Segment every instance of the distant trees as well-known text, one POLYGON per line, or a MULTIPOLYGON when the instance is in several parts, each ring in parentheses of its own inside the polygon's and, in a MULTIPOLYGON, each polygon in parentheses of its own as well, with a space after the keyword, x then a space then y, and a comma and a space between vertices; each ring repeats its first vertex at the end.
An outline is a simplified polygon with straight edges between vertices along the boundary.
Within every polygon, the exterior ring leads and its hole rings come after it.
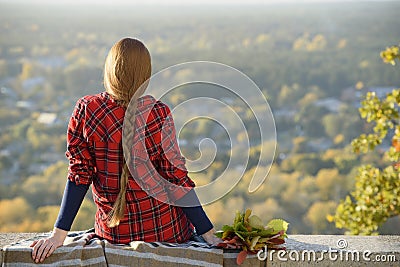
POLYGON ((21 193, 29 202, 32 206, 36 208, 40 206, 47 205, 59 205, 60 203, 66 181, 68 167, 66 162, 59 162, 52 165, 45 170, 42 174, 30 176, 23 184, 21 188, 21 193))
POLYGON ((0 62, 0 78, 5 78, 9 75, 7 65, 7 61, 3 59, 1 59, 0 62))
POLYGON ((324 35, 320 34, 318 34, 311 38, 308 33, 304 33, 303 36, 300 37, 295 40, 293 44, 293 50, 303 50, 311 52, 312 51, 320 51, 325 49, 327 45, 327 41, 324 35))
POLYGON ((0 200, 0 232, 9 231, 15 231, 16 226, 20 224, 33 213, 30 204, 22 197, 15 197, 17 198, 0 200))
POLYGON ((295 119, 295 122, 299 123, 306 135, 310 137, 320 137, 325 135, 325 130, 323 124, 322 126, 321 118, 328 114, 329 112, 327 108, 323 106, 316 106, 313 102, 307 105, 302 107, 301 108, 295 119))
POLYGON ((19 76, 19 77, 22 81, 30 78, 33 77, 35 68, 33 64, 31 62, 27 61, 22 64, 22 70, 20 75, 19 76))
MULTIPOLYGON (((18 232, 22 231, 39 232, 47 231, 53 228, 54 223, 57 217, 66 180, 67 172, 67 164, 63 161, 50 166, 41 174, 32 176, 22 183, 17 192, 13 192, 18 196, 8 199, 0 199, 0 232, 18 232)), ((75 230, 87 229, 93 227, 96 208, 90 196, 89 192, 82 205, 75 221, 72 227, 75 230)), ((6 197, 6 194, 1 194, 1 197, 6 197)))
POLYGON ((313 234, 317 234, 323 232, 333 232, 334 230, 334 225, 329 223, 325 218, 328 215, 334 211, 336 207, 336 202, 334 201, 328 201, 324 202, 320 201, 315 201, 311 206, 306 214, 304 218, 306 222, 311 224, 313 230, 312 232, 313 234))
POLYGON ((342 142, 346 144, 348 143, 359 134, 363 126, 363 122, 359 118, 358 114, 355 114, 356 108, 351 108, 345 104, 341 109, 340 109, 338 113, 331 113, 327 114, 323 117, 321 122, 324 128, 326 135, 333 140, 340 135, 342 135, 342 142))

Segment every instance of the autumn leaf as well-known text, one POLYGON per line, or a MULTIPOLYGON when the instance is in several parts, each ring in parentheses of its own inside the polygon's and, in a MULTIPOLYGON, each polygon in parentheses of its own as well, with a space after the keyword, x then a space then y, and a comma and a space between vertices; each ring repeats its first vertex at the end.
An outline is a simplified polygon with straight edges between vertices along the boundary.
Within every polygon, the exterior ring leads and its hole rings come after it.
POLYGON ((243 263, 247 256, 247 251, 241 251, 238 255, 236 261, 237 264, 240 265, 243 263))
POLYGON ((285 221, 281 219, 276 219, 272 220, 265 226, 260 218, 256 215, 251 215, 251 209, 247 209, 244 213, 237 211, 232 225, 223 225, 222 230, 217 232, 215 236, 222 237, 223 241, 222 243, 218 244, 218 247, 229 249, 243 249, 237 256, 237 264, 241 265, 249 253, 256 253, 260 250, 266 247, 273 249, 284 249, 283 245, 285 242, 286 233, 289 224, 285 221))

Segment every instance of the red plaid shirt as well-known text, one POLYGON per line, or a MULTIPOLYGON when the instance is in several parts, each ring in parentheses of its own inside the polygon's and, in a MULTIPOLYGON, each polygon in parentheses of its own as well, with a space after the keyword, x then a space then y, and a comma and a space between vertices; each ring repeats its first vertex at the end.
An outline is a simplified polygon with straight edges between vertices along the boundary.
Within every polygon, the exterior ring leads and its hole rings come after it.
MULTIPOLYGON (((192 226, 180 208, 162 202, 148 195, 135 181, 132 176, 129 177, 126 195, 127 205, 125 212, 125 216, 120 222, 119 226, 112 228, 107 227, 106 218, 115 201, 119 191, 120 176, 123 164, 122 131, 125 109, 117 104, 108 93, 104 92, 96 95, 86 96, 78 100, 68 125, 67 148, 66 156, 69 160, 69 166, 68 179, 78 184, 92 184, 93 197, 97 207, 95 219, 95 233, 113 243, 128 243, 135 240, 147 241, 184 242, 190 238, 192 226)), ((172 118, 168 106, 148 95, 139 98, 136 116, 136 121, 143 121, 147 109, 144 139, 146 157, 152 164, 163 178, 177 185, 188 188, 194 188, 194 182, 188 177, 184 159, 179 150, 172 118), (171 132, 167 135, 161 133, 167 120, 171 132), (169 152, 165 152, 165 144, 169 144, 169 152)), ((152 170, 145 164, 137 164, 135 174, 144 180, 151 180, 152 170)), ((175 192, 178 199, 187 191, 175 192)))

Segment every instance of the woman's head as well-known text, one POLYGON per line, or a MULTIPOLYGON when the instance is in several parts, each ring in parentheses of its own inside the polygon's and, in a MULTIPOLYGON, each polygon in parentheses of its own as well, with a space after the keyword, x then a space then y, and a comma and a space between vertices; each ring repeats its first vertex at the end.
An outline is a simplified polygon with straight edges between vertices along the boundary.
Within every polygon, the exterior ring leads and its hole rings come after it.
POLYGON ((144 84, 150 77, 151 73, 151 58, 148 50, 143 43, 136 39, 128 38, 124 38, 116 43, 111 49, 106 59, 104 70, 104 85, 107 91, 115 100, 119 101, 122 105, 127 106, 133 95, 137 92, 137 96, 141 96, 146 88, 147 84, 144 84), (145 86, 141 87, 142 84, 145 86))

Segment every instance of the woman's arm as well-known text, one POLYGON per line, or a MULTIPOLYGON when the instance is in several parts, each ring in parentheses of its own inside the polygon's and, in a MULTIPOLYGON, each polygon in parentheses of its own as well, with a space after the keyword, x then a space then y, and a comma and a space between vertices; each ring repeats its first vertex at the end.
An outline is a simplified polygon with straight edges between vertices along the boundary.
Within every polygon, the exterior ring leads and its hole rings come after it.
POLYGON ((32 257, 35 262, 41 262, 52 254, 58 246, 62 246, 64 241, 86 193, 91 183, 95 173, 94 162, 85 138, 83 134, 84 116, 85 106, 84 99, 80 99, 77 103, 69 122, 67 136, 67 150, 66 154, 69 160, 68 181, 66 185, 60 209, 59 215, 52 234, 49 238, 39 240, 32 243, 30 247, 33 247, 32 257))
POLYGON ((56 248, 62 246, 64 241, 83 200, 90 185, 78 185, 68 180, 65 189, 62 201, 60 210, 52 235, 48 238, 43 239, 36 241, 31 244, 31 247, 33 247, 32 258, 36 263, 45 261, 43 260, 52 254, 56 248))
POLYGON ((209 231, 213 228, 213 225, 209 219, 204 211, 198 198, 194 190, 192 189, 184 196, 176 202, 176 205, 181 207, 182 210, 195 228, 197 234, 201 235, 209 231), (189 202, 191 206, 187 206, 189 202))
POLYGON ((65 189, 60 209, 57 220, 56 219, 55 227, 66 231, 69 231, 82 203, 85 196, 89 188, 89 185, 83 184, 77 185, 69 180, 68 179, 65 189))
POLYGON ((199 200, 194 190, 192 189, 184 196, 176 202, 178 206, 181 205, 182 210, 193 225, 196 229, 196 233, 202 236, 207 243, 212 245, 216 245, 222 241, 222 239, 215 237, 215 230, 211 222, 203 209, 199 200), (196 206, 185 207, 186 203, 191 203, 191 205, 197 203, 196 206))

